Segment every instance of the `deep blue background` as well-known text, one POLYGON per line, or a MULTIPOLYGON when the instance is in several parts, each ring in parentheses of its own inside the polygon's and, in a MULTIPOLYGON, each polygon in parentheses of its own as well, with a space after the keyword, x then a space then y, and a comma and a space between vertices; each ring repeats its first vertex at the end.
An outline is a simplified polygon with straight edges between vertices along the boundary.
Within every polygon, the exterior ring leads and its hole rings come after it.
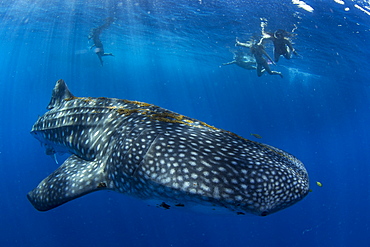
MULTIPOLYGON (((199 0, 135 1, 121 0, 90 1, 2 0, 0 7, 0 246, 366 246, 370 244, 370 216, 368 208, 370 204, 369 80, 370 8, 364 1, 346 1, 343 5, 333 1, 306 1, 314 10, 309 12, 288 0, 232 1, 199 0), (261 141, 292 153, 304 162, 310 174, 312 192, 302 201, 290 208, 267 217, 206 215, 180 210, 165 210, 147 206, 145 202, 117 193, 104 191, 91 194, 44 213, 36 211, 26 199, 26 194, 57 167, 53 159, 45 155, 37 140, 29 134, 32 124, 45 112, 55 81, 63 78, 75 95, 115 97, 152 103, 250 138, 250 133, 258 133, 263 137, 261 141), (267 20, 267 32, 282 28, 290 31, 296 26, 294 42, 300 56, 288 61, 282 58, 274 69, 283 72, 284 78, 266 75, 258 79, 254 71, 244 70, 234 65, 222 67, 222 63, 231 61, 236 36, 242 41, 261 34, 260 17, 267 20), (101 36, 106 52, 113 52, 116 57, 104 57, 105 64, 102 68, 87 39, 89 30, 102 24, 109 15, 117 19, 101 36), (321 181, 324 187, 318 187, 314 181, 321 181)), ((265 47, 272 56, 272 46, 265 47)))

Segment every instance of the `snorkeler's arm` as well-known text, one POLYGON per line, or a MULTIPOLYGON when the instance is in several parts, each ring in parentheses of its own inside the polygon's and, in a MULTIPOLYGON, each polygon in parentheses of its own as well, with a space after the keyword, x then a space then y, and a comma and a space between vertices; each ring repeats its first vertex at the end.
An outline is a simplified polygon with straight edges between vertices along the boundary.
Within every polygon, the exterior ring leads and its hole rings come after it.
POLYGON ((264 49, 263 51, 262 51, 265 56, 270 60, 273 65, 277 65, 276 64, 264 49))
POLYGON ((265 32, 262 32, 262 37, 258 43, 258 45, 263 45, 263 43, 267 40, 272 40, 273 38, 273 34, 265 32))
POLYGON ((261 38, 259 42, 256 44, 260 45, 264 45, 263 44, 266 39, 267 38, 261 38))
POLYGON ((287 46, 288 46, 292 53, 298 56, 298 54, 294 48, 293 47, 291 43, 287 38, 286 41, 287 42, 285 42, 287 46))
POLYGON ((238 41, 240 40, 236 39, 236 44, 234 45, 239 46, 241 46, 249 48, 251 45, 248 43, 242 43, 238 41))
POLYGON ((266 36, 262 37, 258 43, 258 45, 263 45, 264 44, 266 40, 271 40, 273 39, 269 36, 266 36))

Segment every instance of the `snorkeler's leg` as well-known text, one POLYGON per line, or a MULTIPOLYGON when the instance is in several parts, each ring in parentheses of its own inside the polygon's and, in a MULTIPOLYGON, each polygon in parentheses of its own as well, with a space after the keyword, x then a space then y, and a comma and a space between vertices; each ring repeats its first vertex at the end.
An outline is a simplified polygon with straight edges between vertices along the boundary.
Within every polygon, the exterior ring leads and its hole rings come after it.
POLYGON ((101 55, 97 54, 101 64, 102 67, 103 65, 103 61, 101 55))
POLYGON ((283 54, 284 57, 289 60, 291 57, 292 52, 288 46, 287 49, 286 53, 283 54))
POLYGON ((273 71, 271 70, 267 63, 267 61, 264 65, 265 70, 271 75, 280 75, 281 77, 282 79, 283 77, 283 76, 281 72, 273 71))
POLYGON ((283 78, 283 74, 281 72, 273 71, 272 70, 273 74, 274 75, 278 75, 282 78, 283 78))
POLYGON ((268 72, 266 73, 272 74, 272 72, 266 60, 265 63, 260 66, 264 67, 264 70, 268 72))
POLYGON ((283 78, 283 76, 281 72, 273 71, 270 70, 270 72, 267 72, 271 75, 280 75, 281 78, 283 78))
POLYGON ((269 70, 268 73, 271 75, 280 75, 281 78, 283 78, 283 76, 281 72, 273 71, 269 70))
POLYGON ((262 68, 264 67, 260 64, 257 64, 257 73, 258 77, 261 77, 265 71, 266 70, 262 68))

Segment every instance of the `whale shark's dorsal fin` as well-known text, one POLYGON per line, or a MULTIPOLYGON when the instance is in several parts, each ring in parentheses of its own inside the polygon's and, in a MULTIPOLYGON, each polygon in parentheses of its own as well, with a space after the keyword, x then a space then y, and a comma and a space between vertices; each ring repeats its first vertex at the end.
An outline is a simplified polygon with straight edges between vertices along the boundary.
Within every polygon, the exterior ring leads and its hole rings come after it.
POLYGON ((72 98, 74 97, 72 93, 69 90, 64 80, 61 79, 57 81, 54 88, 52 92, 52 97, 48 106, 47 107, 49 110, 60 105, 63 100, 72 98))

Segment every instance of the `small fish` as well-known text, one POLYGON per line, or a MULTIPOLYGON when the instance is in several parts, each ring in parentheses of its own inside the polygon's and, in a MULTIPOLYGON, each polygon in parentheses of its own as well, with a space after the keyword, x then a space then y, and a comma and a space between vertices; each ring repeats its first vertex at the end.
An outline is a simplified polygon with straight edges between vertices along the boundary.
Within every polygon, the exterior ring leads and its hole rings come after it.
POLYGON ((263 137, 258 134, 251 133, 250 135, 255 137, 259 139, 260 139, 263 137))
POLYGON ((317 181, 316 182, 317 186, 322 187, 323 186, 321 182, 317 181))

